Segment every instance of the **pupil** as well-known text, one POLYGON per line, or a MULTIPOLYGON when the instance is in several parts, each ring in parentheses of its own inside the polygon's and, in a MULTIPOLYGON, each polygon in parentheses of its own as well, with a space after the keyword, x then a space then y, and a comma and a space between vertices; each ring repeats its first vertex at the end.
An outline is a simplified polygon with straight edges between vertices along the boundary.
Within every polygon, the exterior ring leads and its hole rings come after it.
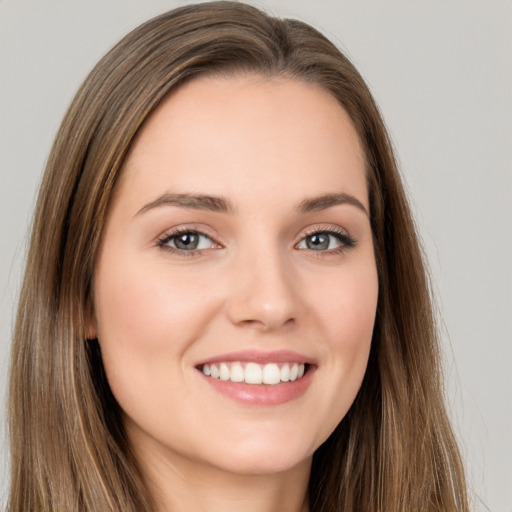
POLYGON ((307 242, 308 248, 315 250, 323 250, 328 248, 329 243, 329 239, 328 235, 324 234, 317 234, 309 236, 307 242))
POLYGON ((177 238, 175 243, 177 248, 182 249, 196 249, 198 245, 198 236, 192 233, 184 233, 177 238))

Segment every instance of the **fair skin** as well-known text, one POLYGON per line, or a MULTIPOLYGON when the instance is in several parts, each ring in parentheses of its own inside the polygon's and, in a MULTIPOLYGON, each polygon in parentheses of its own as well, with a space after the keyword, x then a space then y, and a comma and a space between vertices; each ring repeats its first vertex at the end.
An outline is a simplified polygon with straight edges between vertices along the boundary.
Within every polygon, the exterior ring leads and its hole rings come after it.
POLYGON ((283 78, 244 76, 196 78, 173 92, 150 117, 137 136, 122 169, 105 227, 94 280, 95 319, 91 334, 98 337, 109 384, 122 409, 126 430, 148 485, 160 510, 291 512, 308 511, 307 491, 312 455, 345 415, 358 392, 366 368, 377 302, 378 284, 370 223, 364 159, 358 137, 346 113, 329 94, 313 86, 283 78))

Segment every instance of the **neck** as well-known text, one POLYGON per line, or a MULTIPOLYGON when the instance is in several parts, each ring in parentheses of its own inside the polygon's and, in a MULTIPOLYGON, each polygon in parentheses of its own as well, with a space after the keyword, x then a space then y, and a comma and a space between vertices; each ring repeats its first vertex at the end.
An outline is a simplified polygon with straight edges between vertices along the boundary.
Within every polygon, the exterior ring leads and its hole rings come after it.
POLYGON ((217 512, 289 512, 308 512, 308 486, 311 463, 310 459, 302 462, 297 466, 283 472, 268 474, 240 474, 174 457, 170 460, 162 454, 158 459, 139 458, 146 482, 155 500, 157 512, 173 512, 177 510, 187 510, 217 512))

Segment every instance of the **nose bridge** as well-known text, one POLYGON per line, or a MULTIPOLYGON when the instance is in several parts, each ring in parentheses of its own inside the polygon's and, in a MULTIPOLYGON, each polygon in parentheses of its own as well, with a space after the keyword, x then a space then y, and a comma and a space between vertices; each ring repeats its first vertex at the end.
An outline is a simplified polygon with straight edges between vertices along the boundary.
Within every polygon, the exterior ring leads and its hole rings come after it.
POLYGON ((296 293, 293 275, 293 270, 286 258, 285 251, 276 244, 266 244, 256 251, 242 251, 235 266, 234 284, 230 298, 228 311, 231 319, 234 323, 241 325, 253 325, 266 330, 274 329, 291 322, 295 321, 298 314, 298 297, 296 293))

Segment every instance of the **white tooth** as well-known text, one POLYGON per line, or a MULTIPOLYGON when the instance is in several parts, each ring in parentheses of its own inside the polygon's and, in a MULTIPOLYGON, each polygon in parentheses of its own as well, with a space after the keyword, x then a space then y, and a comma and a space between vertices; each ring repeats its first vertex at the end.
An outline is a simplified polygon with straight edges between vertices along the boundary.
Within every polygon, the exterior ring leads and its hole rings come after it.
POLYGON ((290 381, 294 381, 297 379, 298 371, 298 364, 296 363, 294 363, 291 368, 290 371, 290 381))
POLYGON ((290 380, 289 378, 290 376, 290 369, 288 364, 284 364, 281 369, 281 378, 280 376, 281 381, 286 382, 290 380))
POLYGON ((219 372, 219 376, 221 380, 226 381, 229 379, 230 375, 230 371, 228 367, 225 363, 221 363, 220 365, 219 372))
POLYGON ((304 375, 305 369, 305 365, 303 364, 299 364, 298 369, 298 378, 300 378, 304 375))
POLYGON ((243 369, 241 364, 239 363, 233 363, 231 366, 231 372, 230 370, 229 380, 232 382, 243 382, 244 380, 244 369, 243 369))
POLYGON ((220 377, 220 373, 218 367, 214 364, 213 363, 210 367, 210 373, 211 377, 215 378, 219 378, 220 377))
POLYGON ((244 380, 244 370, 240 363, 235 363, 231 366, 230 379, 233 382, 243 382, 244 380))
POLYGON ((204 375, 209 376, 210 374, 210 366, 208 364, 204 364, 203 367, 202 371, 204 375))
POLYGON ((273 363, 269 363, 264 366, 263 371, 263 383, 272 385, 280 383, 281 378, 281 373, 277 364, 273 363))
POLYGON ((247 363, 245 370, 245 382, 249 384, 262 384, 262 372, 261 368, 258 364, 254 363, 247 363))

